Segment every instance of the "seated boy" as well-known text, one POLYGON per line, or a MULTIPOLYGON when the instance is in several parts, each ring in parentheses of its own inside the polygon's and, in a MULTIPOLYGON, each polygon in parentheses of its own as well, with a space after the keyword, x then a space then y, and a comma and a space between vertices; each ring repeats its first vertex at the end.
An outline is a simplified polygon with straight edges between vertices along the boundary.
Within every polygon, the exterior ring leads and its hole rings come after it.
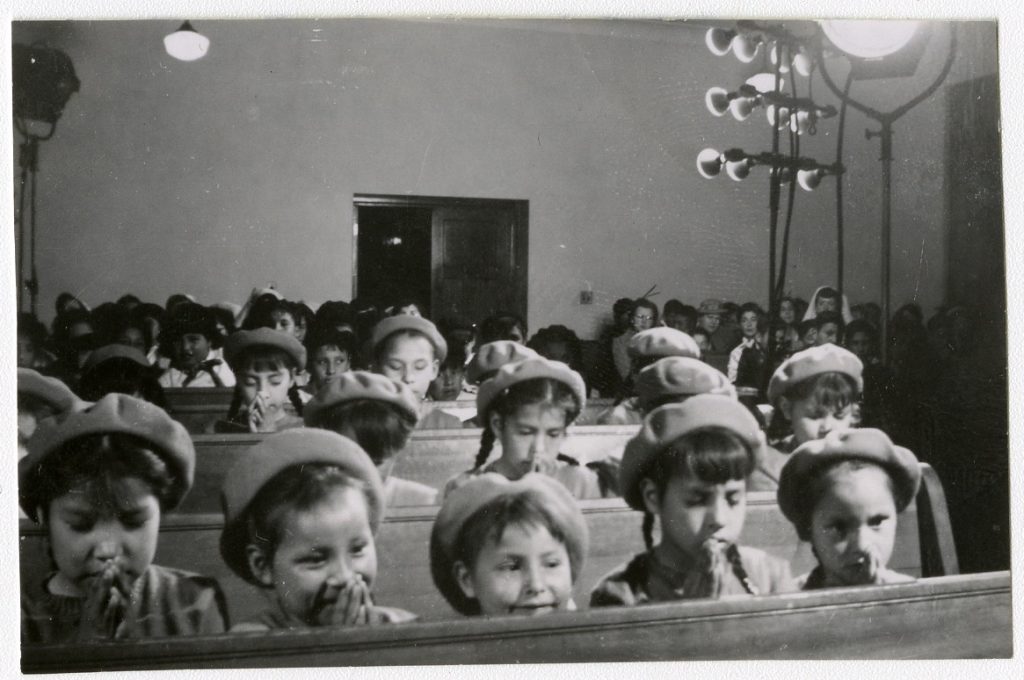
POLYGON ((356 339, 353 332, 340 330, 333 326, 319 326, 315 322, 313 328, 307 335, 305 344, 308 358, 308 370, 310 379, 304 390, 314 396, 328 384, 336 382, 352 369, 356 352, 356 339))
POLYGON ((234 332, 225 343, 225 356, 238 379, 232 404, 226 419, 214 422, 212 430, 217 433, 246 432, 275 432, 304 425, 301 417, 288 412, 288 405, 301 414, 302 406, 294 380, 297 370, 306 364, 306 350, 292 334, 263 327, 252 330, 234 332))
POLYGON ((160 336, 161 346, 169 352, 172 365, 159 377, 161 387, 231 387, 235 385, 235 375, 223 359, 220 348, 220 337, 214 315, 204 306, 186 301, 177 304, 160 336))
POLYGON ((447 356, 447 344, 432 322, 421 317, 403 314, 382 319, 374 326, 370 339, 376 372, 408 386, 419 400, 420 418, 418 429, 438 429, 461 428, 463 422, 457 417, 445 412, 433 409, 428 399, 429 386, 439 375, 441 364, 447 356))
POLYGON ((841 315, 835 312, 828 311, 818 314, 814 319, 816 330, 816 335, 815 344, 819 346, 828 343, 839 345, 843 344, 844 334, 844 323, 841 315))

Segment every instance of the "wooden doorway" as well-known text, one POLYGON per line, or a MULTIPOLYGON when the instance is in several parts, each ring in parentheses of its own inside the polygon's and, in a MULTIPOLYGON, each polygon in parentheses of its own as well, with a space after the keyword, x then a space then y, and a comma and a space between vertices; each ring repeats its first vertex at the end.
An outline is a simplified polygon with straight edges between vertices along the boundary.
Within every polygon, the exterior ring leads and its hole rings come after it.
POLYGON ((354 201, 353 294, 370 299, 382 309, 404 298, 416 299, 426 306, 431 319, 460 318, 475 323, 498 311, 510 311, 527 318, 528 200, 513 200, 355 194, 354 201))

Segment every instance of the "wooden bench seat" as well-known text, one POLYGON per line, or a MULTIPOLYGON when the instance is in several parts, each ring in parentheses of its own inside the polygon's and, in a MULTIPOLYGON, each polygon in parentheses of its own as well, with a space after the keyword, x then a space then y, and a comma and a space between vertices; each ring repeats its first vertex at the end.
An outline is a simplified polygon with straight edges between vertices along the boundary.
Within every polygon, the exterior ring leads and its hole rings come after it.
MULTIPOLYGON (((414 432, 405 450, 397 462, 393 475, 441 489, 447 480, 459 473, 471 468, 479 448, 481 429, 423 430, 414 432)), ((198 454, 193 488, 183 502, 179 512, 189 513, 220 512, 219 493, 228 469, 246 455, 246 451, 268 435, 259 434, 220 434, 216 435, 192 435, 198 454)), ((581 426, 573 428, 563 447, 563 452, 585 461, 597 459, 610 455, 620 455, 627 441, 636 433, 638 426, 581 426)), ((492 455, 497 456, 500 444, 492 455)))
POLYGON ((1009 571, 928 579, 902 585, 818 591, 753 598, 696 601, 554 614, 535 618, 504 617, 343 629, 326 629, 93 644, 25 647, 22 652, 23 672, 69 672, 141 669, 244 668, 394 665, 654 661, 713 659, 881 659, 1006 658, 1012 655, 1011 592, 1009 571))
MULTIPOLYGON (((217 419, 225 417, 231 404, 233 393, 233 388, 165 388, 164 392, 167 402, 167 411, 176 420, 183 424, 190 433, 199 434, 206 432, 209 425, 217 419)), ((476 416, 475 400, 435 402, 434 408, 453 414, 463 422, 476 416)), ((579 425, 591 424, 595 422, 598 415, 613 404, 613 399, 594 399, 589 401, 578 420, 579 425)))
MULTIPOLYGON (((456 616, 433 585, 430 575, 428 552, 429 536, 437 508, 394 508, 385 519, 377 539, 379 574, 373 589, 376 602, 411 610, 426 620, 456 616)), ((219 515, 169 515, 162 523, 156 563, 216 577, 227 595, 232 622, 253 618, 265 605, 257 590, 231 573, 220 559, 218 545, 223 521, 219 515)), ((889 565, 894 569, 917 577, 956 574, 958 569, 940 484, 929 466, 922 465, 926 481, 917 500, 899 517, 896 549, 889 565)), ((640 528, 642 515, 628 508, 620 498, 581 503, 591 534, 590 550, 575 588, 575 600, 582 610, 587 607, 589 592, 601 576, 643 548, 640 528)), ((815 564, 808 546, 797 539, 795 531, 779 510, 772 493, 749 493, 748 511, 741 542, 791 562, 794 575, 805 572, 815 564)), ((21 579, 41 578, 50 570, 43 529, 23 519, 21 526, 21 579)))

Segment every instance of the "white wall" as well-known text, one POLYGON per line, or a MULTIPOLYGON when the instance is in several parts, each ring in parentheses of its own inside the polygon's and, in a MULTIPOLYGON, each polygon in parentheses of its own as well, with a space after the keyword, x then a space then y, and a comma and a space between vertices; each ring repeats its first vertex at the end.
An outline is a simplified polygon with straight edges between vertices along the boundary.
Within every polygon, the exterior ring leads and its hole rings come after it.
MULTIPOLYGON (((252 22, 204 21, 196 26, 212 40, 209 56, 193 64, 175 61, 163 52, 161 40, 175 21, 14 24, 15 43, 43 38, 70 54, 83 86, 70 100, 56 136, 40 148, 39 261, 41 317, 50 318, 55 295, 67 289, 93 305, 130 291, 161 304, 170 292, 191 292, 205 302, 243 299, 252 287, 273 281, 287 296, 314 301, 350 297, 352 197, 355 192, 527 199, 530 203, 529 322, 532 329, 559 321, 590 337, 614 300, 659 285, 659 304, 671 296, 695 304, 707 296, 764 301, 767 284, 767 179, 762 169, 744 183, 700 178, 694 156, 705 146, 767 150, 771 138, 761 113, 743 123, 707 114, 702 95, 712 84, 733 88, 756 69, 710 54, 703 44, 704 27, 675 22, 471 22, 289 20, 252 22), (580 306, 578 292, 590 284, 596 305, 580 306)), ((944 98, 941 90, 897 124, 894 213, 893 303, 916 299, 927 309, 942 302, 945 275, 944 98)), ((880 219, 878 142, 865 143, 863 115, 850 113, 847 142, 847 289, 853 301, 877 299, 879 292, 878 232, 880 219)), ((834 279, 834 184, 828 179, 814 195, 798 192, 788 289, 807 298, 815 286, 834 279)), ((951 81, 996 72, 994 23, 967 27, 951 81)), ((857 94, 883 108, 903 100, 916 79, 858 85, 857 94)), ((824 161, 834 157, 835 121, 826 121, 804 150, 824 161)), ((933 43, 917 75, 935 73, 941 50, 933 43)), ((814 78, 815 98, 831 102, 820 79, 814 78)))

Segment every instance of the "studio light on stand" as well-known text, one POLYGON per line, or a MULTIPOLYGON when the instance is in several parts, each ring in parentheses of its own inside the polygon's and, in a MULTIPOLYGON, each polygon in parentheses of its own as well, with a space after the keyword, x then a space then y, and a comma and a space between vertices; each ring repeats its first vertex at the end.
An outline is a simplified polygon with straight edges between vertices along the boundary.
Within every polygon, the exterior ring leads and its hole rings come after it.
POLYGON ((19 309, 23 309, 22 286, 29 294, 29 311, 36 315, 39 284, 36 267, 37 214, 36 197, 39 143, 52 138, 56 131, 58 122, 71 95, 79 90, 80 84, 70 58, 62 51, 37 43, 30 46, 15 43, 12 47, 13 109, 15 127, 23 140, 19 150, 20 183, 17 222, 19 252, 17 256, 19 309), (28 248, 28 276, 25 275, 25 253, 28 248), (29 198, 26 208, 26 190, 29 198), (26 212, 28 217, 26 234, 26 212))
POLYGON ((908 76, 914 74, 923 54, 930 32, 930 25, 915 21, 828 20, 820 22, 820 36, 816 43, 817 57, 824 82, 843 103, 858 110, 879 124, 879 130, 866 130, 867 139, 880 138, 882 171, 881 261, 882 312, 881 345, 883 362, 888 356, 888 321, 890 314, 892 156, 893 125, 896 121, 935 92, 948 75, 956 55, 957 32, 955 23, 948 23, 948 52, 940 71, 927 87, 901 105, 885 113, 856 100, 848 94, 853 80, 908 76), (845 89, 837 85, 826 67, 825 54, 828 45, 846 57, 850 68, 845 89))

